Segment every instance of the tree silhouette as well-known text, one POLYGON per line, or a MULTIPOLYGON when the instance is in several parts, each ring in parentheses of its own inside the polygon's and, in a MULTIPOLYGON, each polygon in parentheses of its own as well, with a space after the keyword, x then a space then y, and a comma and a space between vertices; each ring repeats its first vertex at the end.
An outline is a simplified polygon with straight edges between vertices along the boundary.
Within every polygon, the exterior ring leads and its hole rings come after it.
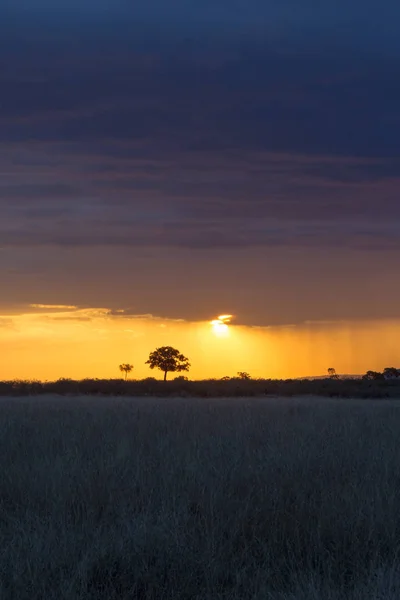
POLYGON ((385 367, 383 373, 385 379, 396 379, 400 377, 400 369, 398 369, 394 367, 385 367))
POLYGON ((187 358, 176 349, 170 346, 162 346, 150 353, 148 361, 144 364, 149 364, 151 369, 157 368, 164 373, 164 381, 166 381, 168 372, 176 372, 189 371, 190 366, 189 359, 187 358))
POLYGON ((361 378, 364 380, 380 380, 384 379, 384 377, 383 373, 370 370, 361 378))
POLYGON ((238 372, 237 375, 238 378, 244 380, 251 380, 251 377, 249 373, 245 372, 238 372))
POLYGON ((328 368, 328 374, 330 379, 338 380, 339 378, 339 377, 336 372, 336 369, 334 368, 328 368))
POLYGON ((128 375, 133 369, 133 365, 126 363, 124 363, 119 365, 119 370, 124 373, 125 373, 125 380, 127 380, 128 375))

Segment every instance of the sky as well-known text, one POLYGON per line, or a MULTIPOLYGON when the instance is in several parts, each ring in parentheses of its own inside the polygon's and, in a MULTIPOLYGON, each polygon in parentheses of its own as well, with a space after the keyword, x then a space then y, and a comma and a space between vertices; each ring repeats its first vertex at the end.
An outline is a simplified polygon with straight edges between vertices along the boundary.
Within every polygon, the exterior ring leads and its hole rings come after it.
POLYGON ((346 373, 381 367, 400 359, 391 335, 400 325, 400 279, 397 275, 400 252, 400 41, 397 29, 400 16, 398 1, 303 0, 206 0, 197 3, 180 0, 57 0, 2 0, 0 10, 0 347, 6 358, 0 377, 29 376, 112 375, 115 361, 137 363, 137 373, 145 376, 142 357, 159 344, 176 345, 193 360, 193 376, 200 377, 249 370, 261 375, 300 376, 324 372, 329 358, 346 373), (208 322, 222 312, 234 315, 231 334, 242 339, 233 357, 215 364, 215 351, 225 357, 233 339, 215 339, 208 322), (63 318, 78 348, 82 328, 95 357, 92 363, 66 340, 63 318), (208 341, 201 357, 196 332, 200 327, 208 341), (107 330, 100 345, 90 336, 98 328, 107 330), (58 347, 58 363, 48 348, 49 340, 58 347), (316 331, 327 351, 317 351, 316 331), (132 329, 136 341, 126 338, 124 329, 132 329), (307 360, 298 356, 305 343, 307 360))

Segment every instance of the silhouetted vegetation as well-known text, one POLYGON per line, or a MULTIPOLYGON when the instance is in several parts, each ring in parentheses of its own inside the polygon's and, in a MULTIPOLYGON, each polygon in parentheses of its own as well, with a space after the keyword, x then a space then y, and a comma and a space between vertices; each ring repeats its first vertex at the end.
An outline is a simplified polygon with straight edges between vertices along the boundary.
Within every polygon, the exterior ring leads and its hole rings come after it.
POLYGON ((332 368, 328 368, 328 374, 330 379, 339 379, 339 375, 337 374, 336 369, 331 367, 332 368))
POLYGON ((383 374, 386 379, 395 379, 400 378, 400 369, 398 369, 394 367, 388 367, 384 369, 383 374))
POLYGON ((383 376, 379 378, 337 379, 332 378, 295 380, 249 379, 239 377, 191 381, 184 376, 178 376, 174 380, 164 381, 151 377, 141 380, 108 379, 85 379, 77 381, 63 378, 56 381, 45 382, 20 380, 0 382, 0 396, 32 396, 44 394, 74 395, 123 396, 142 397, 140 396, 221 397, 294 396, 307 395, 343 398, 393 398, 400 397, 400 378, 387 379, 383 376))
MULTIPOLYGON (((83 398, 56 398, 52 396, 32 402, 29 398, 0 400, 0 517, 2 548, 0 598, 7 600, 397 600, 400 596, 400 569, 398 561, 400 522, 399 504, 400 412, 388 402, 335 401, 305 398, 231 399, 83 398)), ((276 386, 293 391, 296 386, 342 385, 328 380, 324 382, 277 382, 276 386)), ((87 382, 79 382, 78 386, 119 385, 122 390, 129 390, 136 382, 87 382)), ((176 382, 180 385, 203 386, 209 392, 222 382, 176 382)), ((266 383, 238 380, 226 383, 246 389, 266 383)), ((174 382, 147 381, 162 389, 174 390, 174 382)), ((63 380, 67 390, 78 383, 63 380)), ((368 382, 355 381, 355 388, 368 382)))
POLYGON ((149 358, 145 363, 150 365, 150 369, 156 368, 160 370, 164 373, 164 381, 166 381, 168 372, 176 372, 189 371, 190 366, 189 359, 182 354, 176 349, 170 346, 162 346, 150 353, 149 358))
POLYGON ((237 377, 242 380, 251 380, 251 378, 250 374, 246 372, 241 371, 237 373, 237 377))
POLYGON ((372 381, 393 380, 400 379, 400 369, 392 367, 387 367, 382 372, 378 372, 371 370, 367 371, 367 373, 361 379, 372 381))
POLYGON ((373 381, 384 380, 385 378, 383 374, 383 373, 370 370, 363 376, 363 378, 361 379, 366 380, 373 381))
POLYGON ((124 373, 125 373, 125 380, 126 380, 128 375, 133 369, 133 365, 126 363, 122 363, 124 364, 119 365, 119 370, 124 373))

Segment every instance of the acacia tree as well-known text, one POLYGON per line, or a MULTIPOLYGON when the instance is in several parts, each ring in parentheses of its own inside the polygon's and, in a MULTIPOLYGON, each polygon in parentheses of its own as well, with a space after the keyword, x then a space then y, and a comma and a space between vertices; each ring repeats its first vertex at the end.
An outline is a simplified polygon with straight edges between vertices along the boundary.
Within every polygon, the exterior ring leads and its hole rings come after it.
POLYGON ((365 375, 362 376, 362 379, 365 380, 380 380, 384 379, 384 377, 383 373, 374 371, 372 370, 368 370, 365 375))
POLYGON ((237 375, 238 378, 244 380, 251 380, 251 377, 249 373, 245 372, 238 372, 237 375))
POLYGON ((133 365, 126 363, 124 363, 119 365, 119 370, 124 373, 125 373, 125 380, 127 380, 128 375, 133 369, 133 365))
POLYGON ((170 346, 162 346, 150 353, 148 361, 144 364, 149 364, 150 369, 158 368, 160 370, 164 373, 164 381, 166 381, 168 372, 176 372, 189 371, 190 366, 189 359, 187 358, 176 349, 170 346))
POLYGON ((385 379, 396 379, 400 377, 400 369, 398 369, 394 367, 385 367, 383 373, 385 379))
POLYGON ((331 367, 332 368, 328 368, 328 374, 330 379, 338 380, 339 378, 338 374, 336 373, 336 369, 331 367))

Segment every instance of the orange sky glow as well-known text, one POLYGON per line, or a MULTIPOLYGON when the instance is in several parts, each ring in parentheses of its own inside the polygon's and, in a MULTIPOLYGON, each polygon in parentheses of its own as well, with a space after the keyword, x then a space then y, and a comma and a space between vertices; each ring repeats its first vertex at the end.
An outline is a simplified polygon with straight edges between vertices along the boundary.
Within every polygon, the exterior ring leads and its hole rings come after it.
POLYGON ((133 378, 162 375, 155 371, 151 371, 145 363, 150 352, 160 345, 173 345, 189 358, 192 365, 189 375, 191 379, 216 378, 235 375, 239 371, 248 371, 252 377, 279 378, 299 377, 326 374, 327 367, 335 367, 338 373, 360 374, 369 369, 380 370, 387 366, 398 365, 398 340, 400 336, 400 320, 345 322, 318 322, 284 326, 258 327, 235 325, 235 319, 230 320, 229 315, 211 316, 209 321, 190 322, 178 319, 167 319, 146 315, 129 315, 121 311, 111 311, 106 308, 81 308, 59 305, 32 305, 19 313, 0 316, 0 349, 2 357, 0 379, 26 378, 48 380, 64 377, 79 378, 89 377, 108 378, 121 377, 117 366, 125 361, 134 365, 133 378))

